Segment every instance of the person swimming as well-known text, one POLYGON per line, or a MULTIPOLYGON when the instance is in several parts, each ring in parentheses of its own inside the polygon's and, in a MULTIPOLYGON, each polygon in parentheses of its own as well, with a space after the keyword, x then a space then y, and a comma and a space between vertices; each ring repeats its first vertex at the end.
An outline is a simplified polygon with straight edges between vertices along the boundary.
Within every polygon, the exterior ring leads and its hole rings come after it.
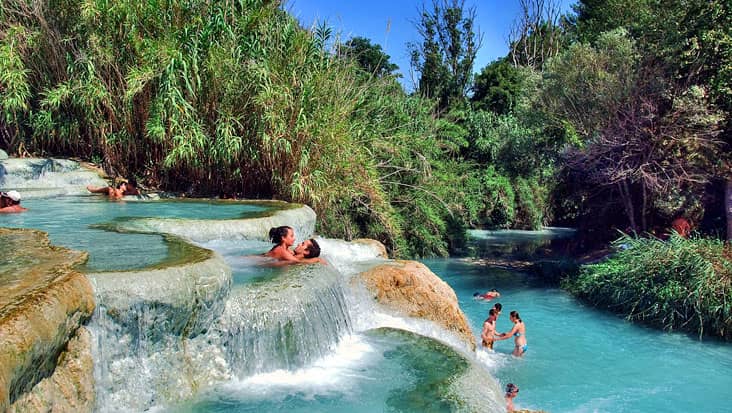
POLYGON ((525 330, 525 326, 517 311, 510 311, 510 319, 514 324, 513 328, 508 333, 502 333, 494 340, 504 340, 513 337, 515 338, 515 347, 512 353, 514 356, 521 357, 526 352, 528 348, 525 330))
POLYGON ((480 299, 484 300, 489 301, 495 298, 500 297, 500 293, 495 289, 491 289, 491 290, 487 292, 482 294, 479 292, 475 292, 472 296, 476 299, 480 299))
POLYGON ((294 254, 301 262, 308 263, 319 263, 326 264, 326 261, 322 258, 320 258, 321 249, 319 245, 315 239, 311 238, 300 243, 294 250, 294 254))

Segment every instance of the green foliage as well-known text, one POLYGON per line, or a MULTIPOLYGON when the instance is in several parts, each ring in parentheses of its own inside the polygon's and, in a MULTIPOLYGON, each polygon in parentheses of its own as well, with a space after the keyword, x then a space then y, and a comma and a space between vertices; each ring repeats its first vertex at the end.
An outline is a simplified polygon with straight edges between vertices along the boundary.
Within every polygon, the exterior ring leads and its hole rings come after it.
POLYGON ((635 49, 634 42, 623 29, 602 34, 594 46, 582 43, 574 44, 548 63, 544 73, 544 80, 539 103, 542 110, 555 124, 568 121, 575 132, 586 138, 593 136, 595 132, 607 125, 612 117, 628 97, 634 87, 639 56, 635 49))
POLYGON ((512 111, 515 107, 524 89, 525 72, 511 64, 506 57, 495 61, 482 69, 475 79, 471 101, 475 109, 489 111, 501 114, 506 114, 512 111))
POLYGON ((628 319, 641 321, 670 330, 678 330, 722 337, 728 340, 732 338, 732 304, 729 299, 732 293, 732 250, 720 240, 698 238, 686 239, 674 234, 666 241, 654 238, 638 238, 624 235, 614 243, 616 254, 600 263, 583 266, 576 279, 565 280, 564 285, 570 291, 594 305, 611 309, 625 315, 628 319))
POLYGON ((344 44, 339 47, 339 54, 345 57, 354 59, 365 72, 373 76, 380 77, 391 75, 401 77, 401 75, 393 73, 400 68, 395 64, 390 61, 390 56, 383 52, 381 45, 377 44, 372 44, 369 39, 361 37, 355 37, 350 39, 344 44))
POLYGON ((418 87, 419 93, 425 97, 437 99, 440 110, 462 106, 467 97, 467 92, 471 85, 473 65, 480 43, 479 36, 474 33, 475 8, 465 8, 465 0, 433 0, 431 8, 423 7, 416 25, 422 40, 422 44, 411 44, 410 48, 412 65, 420 75, 418 87))

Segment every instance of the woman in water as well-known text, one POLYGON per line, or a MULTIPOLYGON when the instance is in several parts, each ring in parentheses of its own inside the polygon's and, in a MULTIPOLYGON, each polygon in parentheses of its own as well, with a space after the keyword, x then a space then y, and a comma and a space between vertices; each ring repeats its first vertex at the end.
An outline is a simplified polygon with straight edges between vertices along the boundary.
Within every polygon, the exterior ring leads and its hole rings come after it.
POLYGON ((277 244, 264 255, 276 259, 283 261, 294 262, 300 261, 289 248, 294 244, 295 236, 293 228, 288 226, 272 227, 268 233, 272 243, 277 244))
POLYGON ((494 340, 503 340, 508 339, 513 336, 515 339, 515 347, 512 353, 514 356, 521 357, 528 349, 526 337, 525 326, 517 311, 510 311, 510 319, 514 324, 513 328, 508 333, 503 333, 494 340))

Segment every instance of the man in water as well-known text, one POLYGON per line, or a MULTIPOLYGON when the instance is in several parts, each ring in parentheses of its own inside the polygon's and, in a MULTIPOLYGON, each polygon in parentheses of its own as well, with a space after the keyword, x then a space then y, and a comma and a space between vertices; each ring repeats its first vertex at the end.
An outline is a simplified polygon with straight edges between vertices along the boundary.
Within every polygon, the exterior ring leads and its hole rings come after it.
POLYGON ((13 190, 13 191, 4 192, 0 192, 0 213, 18 213, 27 211, 27 208, 22 207, 20 204, 21 200, 21 196, 19 192, 13 190))
POLYGON ((91 185, 87 186, 87 190, 92 193, 101 193, 107 195, 112 199, 119 199, 124 196, 131 195, 139 195, 140 193, 137 187, 137 183, 135 178, 131 178, 128 182, 122 182, 115 188, 111 186, 105 187, 95 187, 91 185))
POLYGON ((483 328, 482 333, 481 331, 482 346, 489 349, 493 349, 494 337, 495 333, 497 313, 495 309, 493 308, 489 310, 489 317, 484 321, 483 328))
POLYGON ((297 259, 301 262, 306 263, 319 263, 326 264, 326 260, 319 258, 321 250, 319 245, 316 240, 311 238, 300 243, 294 250, 294 254, 297 259))

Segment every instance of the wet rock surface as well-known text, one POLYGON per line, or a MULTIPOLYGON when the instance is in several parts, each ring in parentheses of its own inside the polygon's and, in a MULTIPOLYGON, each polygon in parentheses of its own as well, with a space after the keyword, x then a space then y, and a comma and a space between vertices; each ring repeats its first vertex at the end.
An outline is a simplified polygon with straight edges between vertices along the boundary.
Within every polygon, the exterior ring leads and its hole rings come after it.
POLYGON ((87 278, 73 268, 86 260, 88 254, 50 245, 47 234, 33 230, 15 230, 0 228, 0 243, 3 247, 3 257, 0 261, 0 288, 4 292, 0 297, 0 410, 5 410, 12 403, 21 398, 42 380, 54 374, 60 356, 67 348, 70 338, 75 336, 79 327, 91 317, 95 305, 92 287, 87 278))

